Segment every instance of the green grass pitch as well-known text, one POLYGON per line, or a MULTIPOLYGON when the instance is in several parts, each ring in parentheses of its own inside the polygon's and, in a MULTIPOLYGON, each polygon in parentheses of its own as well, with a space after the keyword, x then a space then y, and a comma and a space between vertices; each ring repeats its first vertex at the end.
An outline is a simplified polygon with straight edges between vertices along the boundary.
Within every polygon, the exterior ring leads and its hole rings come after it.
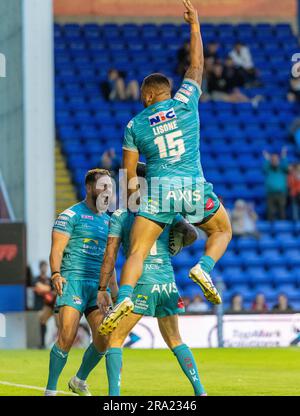
MULTIPOLYGON (((200 377, 209 395, 213 396, 284 395, 300 395, 300 348, 273 349, 193 349, 199 367, 200 377)), ((125 349, 124 354, 122 380, 122 395, 135 396, 141 396, 164 395, 171 396, 192 395, 192 390, 188 381, 182 372, 173 354, 168 350, 137 350, 125 349)), ((49 351, 32 350, 2 351, 0 353, 0 381, 40 387, 44 387, 47 376, 49 351)), ((104 359, 90 375, 88 382, 93 395, 107 395, 107 383, 104 359)), ((79 366, 84 350, 75 349, 70 352, 68 361, 59 381, 58 390, 68 391, 67 382, 79 366)), ((42 391, 28 389, 0 384, 0 396, 9 395, 43 395, 42 391)))

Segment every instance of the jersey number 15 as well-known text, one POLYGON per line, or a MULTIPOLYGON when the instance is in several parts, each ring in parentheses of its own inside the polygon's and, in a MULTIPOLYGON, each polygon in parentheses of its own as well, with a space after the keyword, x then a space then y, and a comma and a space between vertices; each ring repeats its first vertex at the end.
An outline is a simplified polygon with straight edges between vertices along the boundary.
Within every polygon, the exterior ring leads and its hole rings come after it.
POLYGON ((153 142, 158 146, 160 158, 175 157, 180 160, 181 155, 185 153, 185 148, 184 141, 182 137, 182 131, 178 130, 171 133, 157 137, 153 142))

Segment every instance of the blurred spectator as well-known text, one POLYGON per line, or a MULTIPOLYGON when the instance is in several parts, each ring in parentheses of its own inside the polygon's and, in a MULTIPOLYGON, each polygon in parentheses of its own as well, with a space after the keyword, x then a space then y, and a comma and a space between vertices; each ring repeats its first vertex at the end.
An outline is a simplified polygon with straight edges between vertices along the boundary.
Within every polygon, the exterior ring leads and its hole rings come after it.
POLYGON ((228 313, 233 313, 244 312, 246 311, 243 304, 243 298, 241 294, 237 293, 238 294, 233 295, 231 299, 231 303, 229 309, 225 312, 228 313))
POLYGON ((182 296, 182 299, 186 310, 186 312, 191 302, 191 299, 187 296, 182 296))
POLYGON ((289 133, 295 142, 297 146, 298 153, 300 153, 300 117, 296 117, 291 124, 289 128, 289 133))
POLYGON ((284 220, 286 216, 285 209, 286 205, 287 193, 287 177, 288 171, 287 152, 286 148, 282 148, 281 155, 276 154, 272 154, 272 155, 265 151, 263 153, 265 160, 264 168, 266 189, 267 197, 267 219, 271 221, 279 219, 284 220))
POLYGON ((277 304, 275 304, 272 310, 275 312, 292 312, 293 310, 292 306, 288 304, 288 299, 286 295, 282 293, 283 294, 279 294, 277 301, 277 304))
POLYGON ((296 102, 300 102, 300 77, 294 78, 293 76, 290 80, 289 90, 287 95, 288 101, 293 102, 298 101, 296 102))
POLYGON ((238 88, 232 89, 230 87, 230 81, 225 76, 224 72, 223 67, 220 63, 216 63, 213 67, 211 72, 207 73, 207 85, 208 91, 211 95, 212 100, 217 101, 222 101, 235 103, 244 102, 249 102, 250 100, 249 98, 240 92, 238 88))
POLYGON ((234 207, 231 213, 231 219, 233 235, 236 236, 253 236, 257 238, 259 236, 258 232, 256 228, 256 222, 258 217, 251 204, 246 203, 244 200, 240 199, 235 202, 234 207))
POLYGON ((118 176, 118 173, 121 166, 121 162, 119 157, 118 157, 114 148, 110 148, 102 154, 100 161, 100 164, 101 168, 109 170, 113 176, 118 176))
POLYGON ((254 302, 252 304, 251 310, 254 312, 264 312, 268 311, 268 308, 265 299, 265 295, 261 293, 258 293, 255 298, 254 302))
POLYGON ((225 60, 224 63, 223 73, 224 77, 225 78, 227 83, 227 87, 231 90, 232 90, 238 87, 242 87, 244 84, 244 80, 239 70, 236 68, 232 59, 229 55, 225 60))
POLYGON ((108 73, 108 77, 107 81, 102 84, 103 93, 108 100, 114 101, 121 100, 119 101, 130 100, 139 100, 140 92, 138 82, 135 80, 130 80, 126 86, 125 80, 125 76, 122 72, 115 69, 110 69, 108 73))
POLYGON ((217 101, 222 101, 234 103, 250 102, 255 105, 264 97, 257 95, 251 99, 241 92, 239 88, 235 85, 239 85, 242 81, 238 74, 231 65, 231 59, 227 59, 225 67, 223 68, 222 64, 218 62, 214 65, 211 71, 207 72, 207 88, 212 100, 217 101))
POLYGON ((289 194, 291 198, 292 206, 292 217, 294 221, 298 221, 299 219, 300 194, 300 165, 299 163, 294 166, 291 167, 290 172, 288 176, 288 182, 289 194))
POLYGON ((257 76, 257 72, 254 66, 253 60, 250 51, 248 47, 244 45, 240 42, 237 42, 234 47, 229 54, 232 59, 234 64, 239 71, 241 75, 244 79, 244 82, 252 86, 257 85, 256 80, 257 76))
POLYGON ((188 305, 187 310, 189 312, 197 313, 200 312, 205 312, 209 311, 209 308, 207 304, 200 295, 196 295, 190 304, 188 305))
POLYGON ((41 341, 40 348, 45 348, 46 323, 51 317, 54 314, 55 294, 51 287, 50 279, 47 274, 48 266, 47 261, 41 261, 39 265, 40 270, 40 274, 36 278, 34 283, 35 301, 35 309, 39 311, 38 318, 39 316, 40 327, 41 341))
POLYGON ((185 42, 182 47, 178 50, 177 59, 178 59, 177 70, 178 75, 181 75, 179 76, 184 77, 184 75, 188 68, 190 64, 190 44, 189 42, 185 42))
POLYGON ((208 43, 204 51, 204 54, 205 60, 212 58, 213 62, 215 62, 217 61, 219 57, 219 52, 218 54, 219 49, 219 45, 216 41, 212 41, 208 43))

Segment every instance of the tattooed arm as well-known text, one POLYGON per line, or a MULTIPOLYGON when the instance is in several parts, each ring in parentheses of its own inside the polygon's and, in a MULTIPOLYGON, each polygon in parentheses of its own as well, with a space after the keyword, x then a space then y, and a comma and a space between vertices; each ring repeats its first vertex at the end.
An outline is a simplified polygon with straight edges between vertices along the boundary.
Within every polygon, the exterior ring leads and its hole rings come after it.
POLYGON ((197 82, 201 87, 204 63, 204 59, 203 46, 197 10, 193 6, 190 0, 183 0, 183 3, 186 8, 184 15, 185 21, 190 24, 191 29, 190 48, 190 65, 185 74, 185 78, 191 79, 197 82))
POLYGON ((99 285, 98 298, 98 305, 104 312, 111 303, 111 296, 107 291, 107 287, 110 286, 112 293, 112 297, 115 297, 117 291, 116 284, 115 265, 118 251, 120 246, 121 238, 117 237, 108 237, 106 248, 102 265, 100 273, 99 285))

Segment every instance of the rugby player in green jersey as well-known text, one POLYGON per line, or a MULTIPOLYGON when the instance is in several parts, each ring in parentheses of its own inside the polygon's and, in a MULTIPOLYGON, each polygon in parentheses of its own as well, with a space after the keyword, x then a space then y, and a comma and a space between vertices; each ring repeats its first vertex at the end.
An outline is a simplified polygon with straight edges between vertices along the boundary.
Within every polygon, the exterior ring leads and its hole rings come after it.
MULTIPOLYGON (((139 212, 135 219, 131 232, 129 253, 121 274, 121 283, 116 305, 106 316, 99 330, 106 334, 114 330, 123 318, 134 306, 131 298, 134 288, 142 274, 144 261, 147 257, 151 248, 167 224, 171 224, 178 213, 182 214, 188 221, 203 230, 208 236, 204 254, 196 265, 190 270, 189 277, 201 287, 206 298, 214 304, 221 303, 221 298, 211 279, 210 275, 216 262, 222 257, 232 237, 230 221, 225 209, 213 192, 212 185, 205 181, 201 167, 199 147, 200 139, 200 126, 198 110, 198 101, 201 94, 201 87, 204 59, 198 14, 189 0, 182 0, 186 10, 183 16, 191 29, 190 54, 191 62, 179 91, 171 99, 171 88, 168 78, 161 74, 152 74, 144 79, 141 89, 141 95, 145 109, 130 121, 126 128, 123 149, 123 168, 127 170, 128 188, 128 206, 130 210, 130 199, 137 189, 132 186, 136 179, 136 169, 140 153, 146 158, 147 171, 146 176, 149 191, 148 196, 142 199, 139 212)), ((107 306, 107 294, 103 290, 100 303, 107 306)))
MULTIPOLYGON (((89 396, 90 394, 86 383, 86 379, 91 370, 95 367, 105 354, 107 349, 107 337, 100 336, 97 329, 104 318, 97 305, 97 294, 100 270, 106 246, 110 217, 106 214, 112 194, 112 184, 110 173, 103 169, 95 169, 87 172, 85 179, 86 191, 86 198, 81 202, 67 209, 59 215, 54 224, 52 235, 52 244, 50 256, 50 263, 52 275, 52 282, 57 294, 56 308, 59 314, 59 325, 58 338, 50 353, 49 375, 45 395, 50 396, 56 396, 58 379, 67 361, 68 355, 75 339, 82 314, 85 314, 92 333, 92 342, 84 354, 81 366, 75 377, 69 381, 69 386, 72 391, 80 395, 89 396)), ((113 295, 117 293, 116 281, 112 278, 111 285, 113 295)))
MULTIPOLYGON (((176 253, 182 247, 192 244, 198 238, 197 230, 189 224, 178 214, 174 219, 172 224, 166 226, 163 232, 153 246, 144 262, 143 273, 138 283, 134 289, 132 299, 134 306, 133 312, 124 318, 122 322, 112 334, 109 343, 110 347, 106 356, 106 363, 109 386, 109 396, 120 396, 120 380, 122 364, 122 346, 130 332, 143 316, 152 316, 157 318, 161 334, 166 343, 176 357, 184 373, 190 381, 195 395, 206 396, 205 390, 200 381, 197 366, 192 353, 188 346, 182 340, 179 332, 178 321, 178 314, 184 312, 184 305, 177 288, 169 250, 170 232, 175 236, 176 243, 173 247, 176 253)), ((135 214, 121 209, 114 212, 111 218, 107 245, 101 269, 100 282, 108 284, 113 276, 113 272, 120 244, 126 257, 128 254, 130 243, 130 232, 135 219, 135 214)), ((140 178, 142 168, 140 163, 137 171, 140 178)))

